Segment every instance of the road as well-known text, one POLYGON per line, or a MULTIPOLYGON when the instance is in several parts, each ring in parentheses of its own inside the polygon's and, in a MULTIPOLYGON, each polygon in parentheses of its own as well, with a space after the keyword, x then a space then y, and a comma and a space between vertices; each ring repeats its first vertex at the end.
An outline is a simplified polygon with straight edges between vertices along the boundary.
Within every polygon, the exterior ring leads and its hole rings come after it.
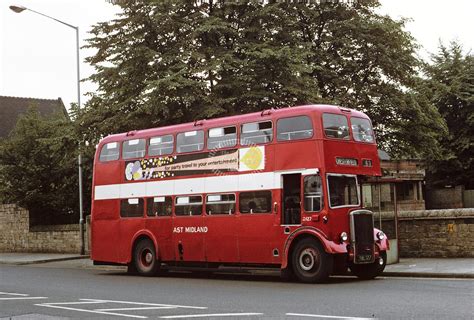
POLYGON ((322 319, 474 319, 474 280, 440 279, 381 278, 371 281, 362 281, 349 277, 333 277, 329 283, 312 285, 281 281, 278 276, 270 274, 225 274, 171 273, 162 277, 145 278, 126 274, 121 268, 89 268, 65 262, 61 263, 24 266, 0 265, 0 319, 63 319, 67 318, 114 319, 322 319))

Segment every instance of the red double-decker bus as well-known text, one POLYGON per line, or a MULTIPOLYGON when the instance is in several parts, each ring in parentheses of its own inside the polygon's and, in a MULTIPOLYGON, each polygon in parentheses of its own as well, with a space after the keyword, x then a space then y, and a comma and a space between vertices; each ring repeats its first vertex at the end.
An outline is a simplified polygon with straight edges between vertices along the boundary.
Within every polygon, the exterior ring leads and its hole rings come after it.
POLYGON ((362 208, 359 181, 365 177, 380 175, 380 165, 370 119, 362 112, 330 105, 308 105, 208 120, 112 135, 105 138, 98 144, 94 165, 91 224, 91 258, 95 264, 113 264, 128 265, 130 270, 146 276, 177 266, 196 266, 217 268, 221 266, 260 267, 280 268, 285 276, 294 275, 302 282, 321 282, 338 270, 350 268, 353 274, 361 278, 370 279, 380 274, 385 267, 388 242, 383 232, 374 228, 373 212, 362 208))

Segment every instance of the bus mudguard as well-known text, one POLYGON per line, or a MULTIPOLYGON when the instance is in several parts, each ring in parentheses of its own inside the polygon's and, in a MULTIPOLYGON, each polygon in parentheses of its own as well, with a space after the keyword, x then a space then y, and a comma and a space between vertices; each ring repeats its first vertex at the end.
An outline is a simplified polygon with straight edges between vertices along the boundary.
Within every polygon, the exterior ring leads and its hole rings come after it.
POLYGON ((347 253, 347 248, 345 243, 338 244, 333 241, 329 240, 327 236, 320 230, 314 227, 305 226, 295 230, 287 239, 284 246, 284 254, 282 258, 282 264, 281 268, 283 269, 287 267, 290 247, 294 240, 300 236, 305 234, 316 238, 320 241, 323 246, 325 251, 330 254, 347 253))
POLYGON ((376 228, 374 228, 374 239, 379 251, 385 251, 389 250, 389 244, 387 236, 380 230, 376 228), (384 235, 383 239, 379 239, 379 236, 378 236, 380 232, 384 235))
POLYGON ((142 230, 137 231, 132 238, 128 252, 127 259, 126 263, 130 263, 132 259, 133 253, 132 254, 133 247, 136 242, 137 239, 141 237, 146 237, 152 240, 153 244, 154 244, 156 253, 156 257, 159 257, 159 251, 158 244, 155 237, 154 236, 149 230, 145 229, 140 229, 142 230))

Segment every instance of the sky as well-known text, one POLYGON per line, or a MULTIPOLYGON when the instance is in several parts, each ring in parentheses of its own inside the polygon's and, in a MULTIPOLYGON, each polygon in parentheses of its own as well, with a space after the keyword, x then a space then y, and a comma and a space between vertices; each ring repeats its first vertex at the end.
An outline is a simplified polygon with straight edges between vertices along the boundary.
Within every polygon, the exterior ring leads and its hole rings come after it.
MULTIPOLYGON (((80 46, 85 45, 85 39, 91 37, 88 33, 94 24, 113 19, 119 11, 118 7, 105 0, 0 0, 0 95, 52 99, 62 98, 67 108, 72 103, 77 102, 76 51, 75 30, 34 13, 27 11, 18 14, 9 9, 10 5, 23 6, 79 27, 80 33, 80 46)), ((429 59, 431 53, 436 53, 440 40, 446 44, 455 39, 462 44, 466 52, 474 48, 474 20, 472 16, 474 9, 474 0, 452 0, 448 2, 437 0, 380 0, 382 6, 378 9, 381 14, 387 14, 396 19, 404 17, 413 19, 406 26, 406 31, 410 32, 422 47, 418 54, 424 59, 429 59)), ((81 79, 87 78, 94 72, 93 68, 83 61, 85 57, 93 55, 94 49, 80 49, 80 73, 81 79)), ((81 82, 81 103, 84 104, 88 98, 84 95, 97 89, 93 82, 81 82)))

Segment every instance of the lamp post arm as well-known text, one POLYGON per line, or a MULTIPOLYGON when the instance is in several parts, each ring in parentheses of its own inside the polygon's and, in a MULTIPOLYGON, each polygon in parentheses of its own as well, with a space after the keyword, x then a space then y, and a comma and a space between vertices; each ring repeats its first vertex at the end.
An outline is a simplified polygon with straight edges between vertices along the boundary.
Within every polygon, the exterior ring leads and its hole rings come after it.
POLYGON ((60 20, 55 18, 42 13, 28 8, 25 8, 25 10, 27 10, 43 16, 56 21, 62 24, 75 29, 77 30, 79 28, 77 27, 60 20))

